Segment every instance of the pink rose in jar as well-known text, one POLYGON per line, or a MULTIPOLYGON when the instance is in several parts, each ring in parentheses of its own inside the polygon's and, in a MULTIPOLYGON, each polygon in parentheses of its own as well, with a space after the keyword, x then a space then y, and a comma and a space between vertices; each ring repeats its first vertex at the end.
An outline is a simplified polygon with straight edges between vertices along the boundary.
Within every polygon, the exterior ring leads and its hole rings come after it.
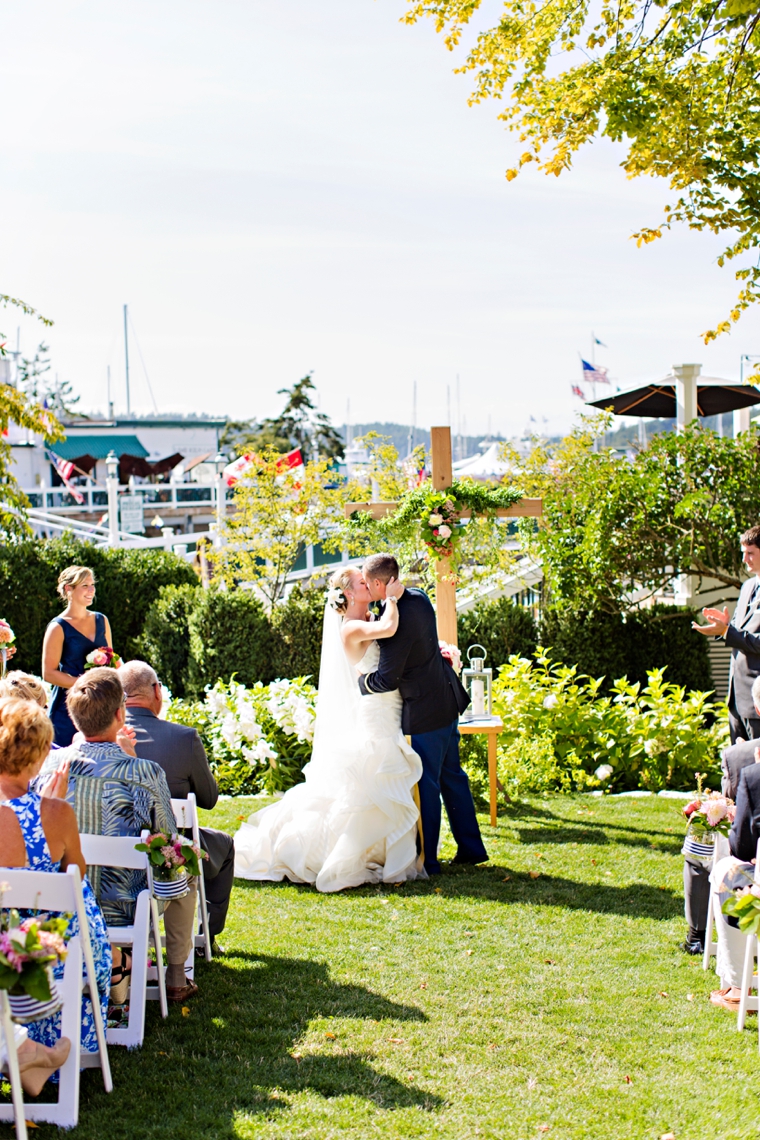
POLYGON ((689 817, 701 807, 701 800, 695 799, 688 804, 683 810, 683 814, 687 817, 689 817))
POLYGON ((709 801, 705 806, 705 815, 710 826, 714 827, 726 817, 728 812, 728 806, 727 801, 723 798, 709 801))

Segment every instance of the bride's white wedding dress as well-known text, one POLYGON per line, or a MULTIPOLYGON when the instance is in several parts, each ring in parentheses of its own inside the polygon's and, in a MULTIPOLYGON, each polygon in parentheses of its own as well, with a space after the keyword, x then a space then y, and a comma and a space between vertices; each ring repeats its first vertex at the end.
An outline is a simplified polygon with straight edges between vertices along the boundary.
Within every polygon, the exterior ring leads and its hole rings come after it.
MULTIPOLYGON (((401 695, 397 692, 361 696, 356 673, 346 658, 340 637, 341 618, 328 607, 325 614, 313 758, 304 770, 305 782, 290 789, 280 801, 251 815, 235 836, 235 876, 246 879, 311 883, 324 893, 373 882, 397 882, 426 876, 416 849, 418 810, 412 792, 422 773, 421 761, 401 732, 401 695)), ((380 653, 376 641, 372 642, 360 665, 362 673, 374 670, 380 653)))

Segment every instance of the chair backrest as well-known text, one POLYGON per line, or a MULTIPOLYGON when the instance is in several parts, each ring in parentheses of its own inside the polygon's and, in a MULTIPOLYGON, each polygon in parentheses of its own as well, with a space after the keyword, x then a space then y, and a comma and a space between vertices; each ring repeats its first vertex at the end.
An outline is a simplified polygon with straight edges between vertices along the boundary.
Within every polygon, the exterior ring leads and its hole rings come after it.
POLYGON ((83 856, 88 867, 110 867, 146 870, 148 861, 146 852, 135 851, 135 845, 139 840, 137 836, 115 837, 83 833, 80 837, 83 856))
POLYGON ((191 829, 195 843, 199 842, 199 826, 196 797, 194 793, 189 793, 186 799, 172 799, 171 804, 178 829, 191 829))
POLYGON ((25 908, 44 911, 78 912, 78 903, 82 902, 81 879, 79 869, 75 864, 68 868, 66 873, 34 871, 16 868, 0 868, 0 880, 5 888, 3 895, 3 905, 19 909, 25 908))

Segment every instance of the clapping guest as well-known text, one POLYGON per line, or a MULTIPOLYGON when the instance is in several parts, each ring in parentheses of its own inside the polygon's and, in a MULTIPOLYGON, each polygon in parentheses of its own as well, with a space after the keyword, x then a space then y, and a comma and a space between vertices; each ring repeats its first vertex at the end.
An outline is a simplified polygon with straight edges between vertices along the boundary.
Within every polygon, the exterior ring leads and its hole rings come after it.
MULTIPOLYGON (((58 783, 65 783, 65 768, 49 789, 53 796, 41 796, 29 787, 48 755, 53 733, 52 725, 42 709, 31 701, 6 698, 0 700, 0 847, 4 867, 50 872, 65 871, 69 865, 77 864, 83 877, 83 894, 102 1012, 105 1019, 112 976, 112 956, 104 919, 87 879, 75 815, 71 807, 56 795, 58 783)), ((35 1050, 30 1046, 24 1046, 24 1063, 28 1068, 26 1087, 36 1093, 50 1074, 64 1062, 70 1042, 60 1037, 60 1013, 29 1025, 29 1038, 48 1050, 35 1050)), ((82 1050, 92 1052, 98 1049, 90 997, 84 996, 82 1006, 82 1050)), ((75 915, 69 922, 68 937, 74 937, 80 930, 75 915)), ((57 977, 62 977, 63 967, 60 963, 55 972, 57 977)))
POLYGON ((82 566, 69 566, 59 575, 57 591, 66 604, 64 612, 50 623, 45 634, 42 656, 42 677, 54 686, 50 715, 55 731, 55 743, 61 747, 69 746, 76 730, 70 717, 66 702, 66 693, 85 671, 86 658, 95 648, 112 647, 111 631, 107 617, 100 613, 88 611, 95 598, 95 576, 90 568, 82 566))
MULTIPOLYGON (((199 735, 194 728, 159 719, 163 702, 161 686, 154 670, 144 661, 129 661, 120 666, 119 674, 127 699, 127 722, 135 731, 134 747, 137 756, 154 761, 165 771, 172 797, 182 799, 194 792, 199 808, 210 810, 217 804, 218 789, 199 735)), ((232 836, 217 829, 202 827, 200 831, 201 846, 209 856, 202 864, 209 917, 209 932, 212 938, 212 953, 222 953, 216 938, 224 929, 234 877, 234 844, 232 836)))
MULTIPOLYGON (((53 777, 62 764, 69 764, 67 799, 76 807, 85 798, 77 795, 77 784, 80 779, 95 778, 99 784, 95 824, 102 835, 139 837, 143 829, 174 834, 176 829, 169 790, 164 773, 156 763, 135 757, 132 741, 124 735, 125 719, 125 697, 118 671, 108 668, 94 668, 76 680, 67 695, 68 710, 83 740, 52 755, 42 769, 41 779, 53 777)), ((164 913, 167 955, 167 995, 170 1001, 183 1002, 198 992, 198 987, 185 979, 184 964, 192 948, 196 893, 196 880, 191 878, 188 895, 168 902, 164 913)), ((137 896, 146 886, 145 874, 127 869, 102 868, 99 900, 110 926, 132 925, 137 896)), ((88 820, 88 829, 93 828, 93 820, 88 820)))

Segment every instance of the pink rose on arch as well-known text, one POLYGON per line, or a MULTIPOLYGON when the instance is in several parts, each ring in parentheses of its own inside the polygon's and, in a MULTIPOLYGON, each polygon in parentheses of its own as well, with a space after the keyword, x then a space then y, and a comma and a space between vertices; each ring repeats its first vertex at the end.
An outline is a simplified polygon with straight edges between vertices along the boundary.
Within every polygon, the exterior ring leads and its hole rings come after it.
POLYGON ((440 526, 437 532, 440 537, 447 539, 451 536, 451 528, 445 524, 440 526))

